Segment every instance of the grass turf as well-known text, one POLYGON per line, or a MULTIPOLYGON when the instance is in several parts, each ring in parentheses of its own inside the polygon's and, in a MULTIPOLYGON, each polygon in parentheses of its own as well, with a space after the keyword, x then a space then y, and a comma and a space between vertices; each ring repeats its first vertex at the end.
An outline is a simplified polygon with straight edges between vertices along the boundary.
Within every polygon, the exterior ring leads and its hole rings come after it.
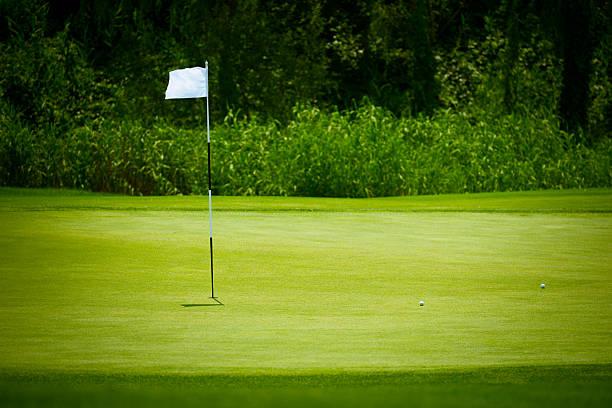
POLYGON ((477 369, 414 371, 395 373, 370 372, 366 373, 302 375, 217 375, 213 376, 145 375, 54 374, 5 376, 0 384, 0 404, 7 406, 87 406, 91 407, 126 406, 175 406, 256 407, 260 406, 283 407, 291 406, 302 407, 364 407, 369 406, 404 407, 408 406, 431 407, 449 406, 460 407, 512 407, 609 406, 612 396, 609 365, 574 365, 547 367, 492 367, 477 369))
POLYGON ((459 195, 358 200, 299 198, 214 197, 216 293, 226 305, 182 307, 209 302, 207 197, 126 197, 65 191, 0 189, 0 245, 3 261, 0 265, 0 358, 2 401, 19 405, 38 397, 70 404, 93 392, 113 403, 143 397, 153 381, 158 397, 172 399, 180 387, 188 387, 185 398, 211 398, 219 405, 277 404, 291 400, 353 405, 384 398, 389 404, 411 401, 427 407, 458 400, 458 406, 487 405, 494 399, 533 395, 522 402, 527 406, 566 401, 604 405, 610 402, 612 332, 612 190, 459 195), (78 383, 71 394, 54 393, 58 385, 78 383), (221 391, 231 385, 232 393, 221 391))

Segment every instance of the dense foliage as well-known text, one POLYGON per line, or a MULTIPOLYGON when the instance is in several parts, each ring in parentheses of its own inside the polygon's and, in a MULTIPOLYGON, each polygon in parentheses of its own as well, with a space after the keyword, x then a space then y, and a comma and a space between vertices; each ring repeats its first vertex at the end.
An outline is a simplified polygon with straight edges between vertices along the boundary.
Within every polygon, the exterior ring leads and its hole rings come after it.
POLYGON ((576 2, 569 0, 507 0, 503 1, 419 0, 294 1, 262 0, 207 1, 173 0, 109 0, 89 1, 0 0, 0 185, 27 186, 60 186, 138 194, 204 193, 205 189, 205 104, 200 100, 163 100, 169 70, 210 63, 214 188, 220 194, 271 194, 339 196, 363 196, 604 186, 612 185, 610 136, 612 112, 610 6, 606 1, 576 2))
MULTIPOLYGON (((493 116, 484 112, 470 116, 458 114, 450 110, 439 110, 430 118, 396 117, 383 109, 368 105, 351 111, 326 113, 312 106, 297 106, 286 126, 274 121, 260 122, 242 119, 230 112, 223 123, 216 126, 212 132, 213 168, 215 193, 222 194, 333 196, 357 197, 464 192, 505 191, 550 188, 576 188, 608 186, 612 183, 612 140, 608 139, 593 149, 577 142, 572 134, 561 131, 553 121, 516 115, 493 116)), ((37 138, 25 127, 6 122, 0 124, 3 133, 11 135, 0 162, 5 173, 0 175, 14 184, 34 187, 51 185, 136 194, 206 193, 206 139, 203 129, 178 129, 167 121, 158 121, 153 125, 146 125, 141 121, 99 121, 79 128, 62 138, 37 138)))

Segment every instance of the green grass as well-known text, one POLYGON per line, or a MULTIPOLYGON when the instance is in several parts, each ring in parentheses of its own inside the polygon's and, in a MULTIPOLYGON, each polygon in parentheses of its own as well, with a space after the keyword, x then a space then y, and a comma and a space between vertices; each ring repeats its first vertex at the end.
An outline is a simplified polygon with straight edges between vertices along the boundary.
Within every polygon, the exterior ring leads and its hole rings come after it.
POLYGON ((393 373, 381 373, 298 375, 277 375, 183 376, 59 374, 5 376, 0 384, 0 404, 8 406, 86 406, 90 407, 129 406, 173 406, 256 407, 260 406, 291 407, 364 407, 369 406, 404 407, 408 406, 429 407, 451 406, 456 407, 523 407, 608 406, 612 399, 609 365, 589 365, 584 366, 524 367, 424 371, 393 373))
POLYGON ((216 406, 281 405, 371 405, 384 400, 389 405, 437 406, 455 402, 457 406, 504 406, 581 405, 606 406, 612 399, 612 190, 601 190, 355 199, 214 197, 215 290, 225 306, 182 307, 210 301, 207 197, 129 197, 68 191, 0 189, 0 404, 79 405, 93 393, 103 405, 127 405, 135 399, 142 402, 182 400, 186 406, 207 397, 216 406))
MULTIPOLYGON (((359 199, 345 198, 291 197, 259 196, 223 196, 214 198, 213 211, 240 211, 279 212, 291 211, 322 212, 384 211, 393 212, 466 212, 517 213, 612 213, 612 189, 596 189, 580 190, 574 189, 554 191, 534 191, 503 193, 455 194, 359 199)), ((158 196, 136 197, 86 192, 75 190, 0 188, 0 208, 8 210, 65 210, 69 209, 96 210, 178 211, 208 211, 208 197, 194 196, 182 196, 162 197, 158 196)))

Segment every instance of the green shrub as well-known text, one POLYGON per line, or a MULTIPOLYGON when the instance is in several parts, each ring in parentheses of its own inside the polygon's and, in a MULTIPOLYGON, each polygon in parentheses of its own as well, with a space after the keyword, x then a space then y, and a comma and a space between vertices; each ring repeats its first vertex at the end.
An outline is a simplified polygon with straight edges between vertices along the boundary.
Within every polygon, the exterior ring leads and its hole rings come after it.
POLYGON ((233 117, 216 130, 213 139, 224 147, 216 152, 215 180, 222 194, 261 194, 361 197, 415 194, 525 190, 548 188, 567 188, 605 186, 610 184, 610 150, 606 143, 593 150, 575 143, 574 136, 560 131, 556 121, 516 115, 495 115, 482 111, 466 115, 447 110, 439 112, 431 118, 396 118, 383 109, 367 105, 347 113, 324 113, 311 106, 296 107, 291 121, 284 128, 275 123, 262 124, 233 117))
POLYGON ((44 175, 41 168, 42 163, 45 158, 45 153, 41 146, 37 141, 36 133, 19 118, 13 109, 4 104, 0 103, 0 184, 10 186, 39 187, 43 185, 44 175))
MULTIPOLYGON (((473 110, 470 114, 442 109, 430 117, 398 118, 381 108, 365 104, 352 111, 326 113, 313 106, 295 106, 291 120, 285 125, 272 121, 263 122, 230 113, 222 124, 214 126, 211 136, 213 184, 214 193, 228 195, 287 195, 359 197, 597 187, 610 186, 612 182, 612 141, 605 139, 592 148, 579 144, 580 136, 563 132, 555 121, 528 116, 495 114, 473 110)), ((159 119, 152 126, 136 121, 93 120, 71 131, 61 133, 51 125, 34 132, 5 104, 0 111, 0 185, 70 187, 88 190, 150 195, 183 194, 205 194, 208 190, 206 128, 180 129, 159 119)))

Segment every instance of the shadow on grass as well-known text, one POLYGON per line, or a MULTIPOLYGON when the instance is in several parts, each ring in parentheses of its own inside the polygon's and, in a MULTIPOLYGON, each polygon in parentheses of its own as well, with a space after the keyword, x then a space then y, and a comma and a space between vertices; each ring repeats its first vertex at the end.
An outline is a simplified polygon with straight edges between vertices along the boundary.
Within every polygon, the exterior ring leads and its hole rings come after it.
POLYGON ((193 307, 212 306, 223 306, 224 304, 215 297, 213 297, 209 298, 213 300, 213 303, 190 304, 183 304, 180 306, 187 307, 193 307))
POLYGON ((211 408, 251 407, 338 408, 367 408, 371 407, 400 408, 415 406, 426 408, 449 407, 464 408, 483 408, 600 407, 612 407, 612 364, 588 365, 508 366, 457 369, 429 369, 398 371, 375 370, 355 372, 341 370, 308 374, 293 374, 289 369, 285 374, 261 373, 249 373, 249 369, 233 374, 135 374, 108 371, 88 372, 69 372, 37 370, 30 372, 8 372, 0 366, 0 407, 67 407, 116 408, 161 407, 201 408, 205 400, 211 408))

